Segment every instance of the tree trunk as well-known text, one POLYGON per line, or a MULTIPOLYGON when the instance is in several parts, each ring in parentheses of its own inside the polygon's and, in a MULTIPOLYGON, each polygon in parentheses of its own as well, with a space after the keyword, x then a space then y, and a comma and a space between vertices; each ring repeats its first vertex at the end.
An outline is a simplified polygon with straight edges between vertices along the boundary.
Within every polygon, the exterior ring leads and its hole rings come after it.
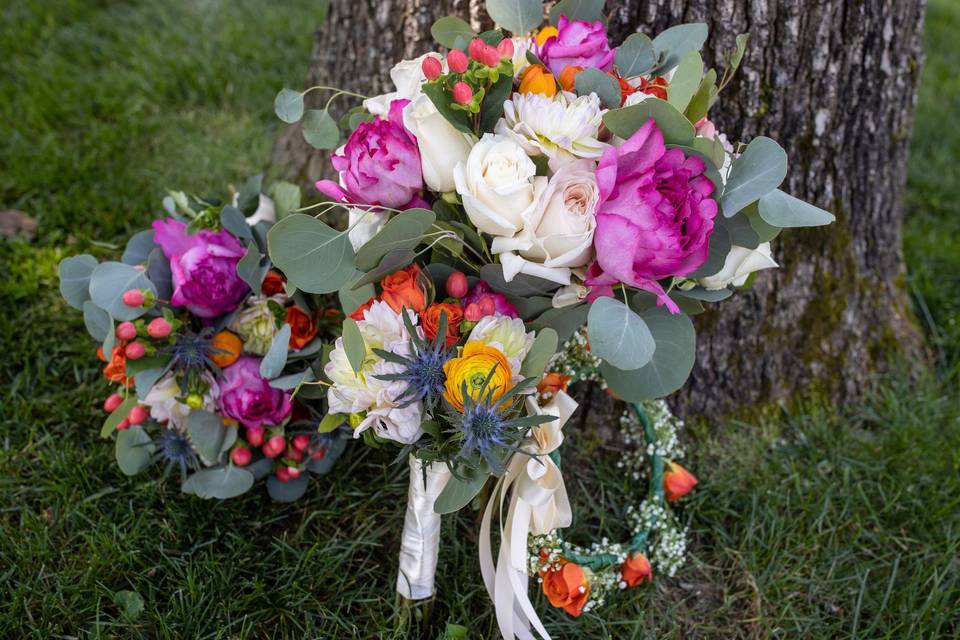
MULTIPOLYGON (((924 355, 905 289, 901 246, 902 200, 917 84, 922 60, 921 37, 926 0, 628 0, 607 3, 611 41, 617 43, 635 30, 653 35, 674 24, 705 21, 710 28, 705 61, 721 61, 739 32, 752 35, 738 77, 721 97, 711 116, 732 140, 746 141, 767 134, 785 146, 791 166, 785 190, 837 214, 833 227, 784 231, 775 242, 774 253, 782 268, 759 273, 754 286, 698 316, 697 363, 690 380, 674 400, 684 415, 712 415, 783 399, 800 390, 817 390, 842 403, 859 397, 873 373, 884 368, 890 351, 902 350, 910 360, 924 355)), ((444 15, 459 15, 471 21, 475 29, 489 28, 481 0, 388 0, 333 1, 327 23, 316 34, 309 83, 335 85, 372 95, 390 90, 388 70, 400 58, 411 58, 435 47, 428 30, 434 19, 444 15)), ((324 157, 308 149, 294 128, 278 143, 276 159, 300 179, 316 178, 324 157)))

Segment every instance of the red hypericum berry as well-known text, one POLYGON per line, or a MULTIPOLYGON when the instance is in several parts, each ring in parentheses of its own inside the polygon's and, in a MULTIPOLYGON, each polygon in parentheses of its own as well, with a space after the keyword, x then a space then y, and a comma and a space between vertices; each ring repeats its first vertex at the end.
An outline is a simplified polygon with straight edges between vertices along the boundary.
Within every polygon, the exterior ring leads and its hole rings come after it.
POLYGON ((118 394, 112 394, 106 398, 103 404, 103 409, 108 412, 113 412, 122 404, 123 400, 122 396, 118 394))
POLYGON ((144 406, 138 405, 131 409, 127 419, 131 425, 136 425, 144 423, 147 419, 149 415, 147 410, 144 406))
POLYGON ((434 80, 440 76, 442 72, 442 65, 439 59, 432 56, 428 56, 423 60, 422 67, 423 73, 427 80, 434 80))
POLYGON ((448 66, 453 73, 463 73, 467 70, 469 61, 465 53, 458 49, 453 49, 448 53, 447 58, 448 66))
POLYGON ((483 316, 480 305, 476 303, 471 303, 467 305, 464 311, 464 318, 468 321, 472 322, 476 322, 480 320, 483 316))
POLYGON ((474 60, 478 62, 482 62, 482 52, 485 45, 484 41, 479 38, 473 38, 468 46, 468 55, 474 60))
POLYGON ((452 92, 453 98, 456 103, 463 105, 470 103, 473 97, 473 91, 469 84, 459 80, 454 86, 452 92))
POLYGON ((320 448, 312 454, 311 459, 317 461, 322 460, 325 456, 325 449, 320 448))
POLYGON ((128 429, 131 425, 129 420, 125 418, 117 425, 117 430, 124 430, 128 429))
POLYGON ((277 479, 282 482, 286 483, 290 480, 292 476, 290 474, 289 467, 284 466, 278 469, 275 474, 277 479))
POLYGON ((303 434, 294 437, 292 443, 294 448, 300 451, 305 451, 308 447, 310 443, 310 436, 303 434))
POLYGON ((246 438, 250 445, 255 447, 259 447, 263 444, 264 436, 264 428, 259 426, 257 427, 247 427, 246 438))
POLYGON ((300 450, 297 449, 292 446, 288 446, 285 451, 284 456, 289 459, 298 462, 302 462, 304 458, 304 453, 300 450))
POLYGON ((496 47, 485 44, 480 53, 480 62, 489 67, 495 67, 499 65, 500 59, 500 55, 496 47))
POLYGON ((447 279, 445 287, 449 296, 456 298, 462 298, 467 294, 469 286, 466 275, 459 271, 455 271, 447 279))
POLYGON ((123 293, 122 300, 125 305, 132 307, 140 307, 144 302, 145 298, 143 293, 137 289, 131 289, 123 293))
POLYGON ((500 58, 507 59, 512 58, 515 52, 513 40, 509 38, 505 38, 499 42, 496 48, 500 58))
POLYGON ((152 320, 147 326, 147 333, 154 338, 161 339, 170 335, 172 328, 169 322, 164 318, 160 317, 152 320))
POLYGON ((275 458, 281 454, 286 448, 286 442, 283 436, 277 435, 270 438, 263 447, 264 456, 265 455, 270 458, 275 458))
POLYGON ((488 296, 483 296, 478 302, 482 316, 491 316, 495 314, 496 310, 495 302, 492 298, 488 296))
POLYGON ((252 457, 252 453, 250 449, 246 447, 234 447, 231 452, 231 459, 234 464, 241 467, 250 464, 252 457))
POLYGON ((125 347, 125 356, 131 360, 138 360, 144 356, 146 350, 144 344, 140 342, 132 342, 125 347))
POLYGON ((288 471, 288 474, 291 479, 295 479, 301 475, 301 471, 298 468, 294 467, 287 467, 288 471))
POLYGON ((118 325, 115 331, 116 337, 122 340, 132 340, 136 338, 137 332, 135 325, 132 322, 126 321, 118 325))

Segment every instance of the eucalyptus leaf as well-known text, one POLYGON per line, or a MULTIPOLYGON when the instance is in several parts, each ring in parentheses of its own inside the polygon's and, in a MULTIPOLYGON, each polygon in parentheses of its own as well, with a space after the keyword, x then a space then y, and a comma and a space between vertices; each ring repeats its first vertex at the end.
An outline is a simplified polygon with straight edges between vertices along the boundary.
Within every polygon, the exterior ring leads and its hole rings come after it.
POLYGON ((696 134, 693 126, 685 116, 667 102, 656 98, 650 98, 638 104, 619 109, 612 109, 603 115, 603 122, 612 133, 624 139, 628 139, 638 130, 652 118, 656 121, 657 126, 663 134, 664 142, 668 144, 689 145, 693 142, 696 134))
POLYGON ((302 93, 285 88, 277 94, 275 99, 274 108, 276 115, 283 121, 289 124, 297 123, 303 116, 304 110, 304 97, 302 93))
POLYGON ((301 475, 286 482, 282 482, 274 475, 267 477, 267 487, 268 493, 273 500, 277 502, 293 502, 303 496, 309 484, 309 474, 301 474, 301 475))
POLYGON ((305 141, 315 148, 323 150, 335 149, 339 145, 340 135, 339 128, 334 120, 326 110, 311 109, 305 112, 301 125, 301 132, 305 141))
POLYGON ((301 206, 301 191, 298 185, 283 181, 273 183, 270 189, 270 193, 274 202, 276 215, 277 219, 279 220, 285 217, 301 206))
POLYGON ((159 247, 151 252, 148 258, 146 271, 147 277, 154 285, 156 288, 158 298, 168 300, 171 298, 173 292, 172 273, 169 261, 159 247))
POLYGON ((646 311, 642 315, 656 342, 656 349, 650 362, 642 368, 626 371, 618 369, 607 362, 601 363, 600 372, 612 391, 625 401, 638 402, 663 397, 679 389, 687 379, 695 361, 695 331, 690 318, 683 314, 672 314, 662 306, 646 311))
POLYGON ((508 283, 503 276, 502 265, 498 264, 488 264, 481 267, 480 277, 487 282, 494 291, 521 296, 540 295, 550 293, 558 288, 560 284, 525 274, 518 274, 508 283))
POLYGON ((455 512, 470 503, 480 491, 490 474, 468 470, 463 473, 463 479, 452 476, 434 502, 434 511, 439 514, 447 514, 455 512))
POLYGON ((90 298, 89 289, 90 277, 98 264, 96 259, 92 256, 84 254, 65 258, 59 264, 60 292, 67 303, 77 309, 83 309, 85 304, 90 298))
POLYGON ((336 291, 354 276, 354 253, 346 232, 340 232, 306 214, 292 214, 273 225, 268 233, 269 255, 275 266, 283 271, 289 281, 302 291, 313 293, 330 293, 336 291))
POLYGON ((591 353, 619 369, 628 370, 638 369, 650 362, 656 347, 653 337, 642 318, 621 301, 610 297, 600 297, 590 307, 588 318, 588 330, 590 338, 591 353))
MULTIPOLYGON (((726 154, 721 142, 715 138, 709 138, 697 136, 690 147, 709 160, 717 169, 721 167, 725 164, 726 154)), ((712 195, 718 197, 724 186, 723 180, 718 185, 718 191, 712 195)))
POLYGON ((521 373, 525 378, 532 377, 539 379, 543 375, 547 365, 557 351, 559 341, 557 332, 553 329, 548 327, 538 331, 534 342, 522 363, 521 373))
POLYGON ((578 304, 566 307, 549 309, 541 314, 532 324, 533 328, 539 331, 546 327, 553 328, 557 333, 561 345, 568 340, 582 327, 586 325, 589 311, 591 305, 583 304, 578 304))
POLYGON ((194 409, 187 415, 187 431, 194 449, 201 457, 209 463, 213 463, 217 461, 223 448, 223 444, 227 436, 227 430, 236 428, 226 426, 221 418, 217 415, 204 410, 194 409))
POLYGON ((723 267, 732 246, 729 232, 725 226, 717 223, 715 218, 715 224, 714 229, 709 238, 708 252, 708 256, 705 262, 697 269, 685 277, 692 279, 697 279, 713 275, 719 272, 723 267))
POLYGON ((254 485, 254 475, 249 471, 231 464, 221 467, 201 470, 188 477, 181 487, 183 493, 191 494, 204 499, 216 498, 222 500, 231 498, 241 495, 246 492, 254 485))
POLYGON ((811 227, 827 225, 835 221, 835 215, 777 189, 765 195, 759 200, 759 216, 771 226, 784 228, 797 227, 811 227))
POLYGON ((689 121, 695 123, 707 115, 713 99, 717 92, 716 82, 717 74, 714 69, 710 69, 702 78, 696 91, 687 105, 685 114, 689 121))
POLYGON ((732 296, 733 292, 726 288, 715 290, 709 290, 699 286, 689 289, 674 289, 671 293, 681 296, 696 300, 707 302, 716 302, 724 300, 732 296))
POLYGON ((134 591, 126 590, 122 590, 114 593, 114 602, 120 611, 122 619, 127 622, 134 622, 142 613, 145 607, 144 600, 140 594, 134 591))
POLYGON ((344 313, 348 315, 353 311, 365 303, 377 294, 372 284, 366 284, 356 290, 346 285, 338 291, 338 297, 340 306, 344 313))
POLYGON ((247 245, 246 252, 244 256, 239 260, 236 266, 236 270, 238 275, 250 288, 254 292, 260 292, 263 280, 266 274, 266 269, 261 267, 261 256, 260 251, 256 243, 251 240, 247 245))
POLYGON ((113 322, 108 313, 99 307, 91 301, 87 300, 82 304, 84 325, 90 335, 99 342, 103 342, 114 330, 113 322))
POLYGON ((774 191, 783 181, 787 173, 787 155, 780 145, 770 138, 761 136, 752 140, 743 153, 733 163, 721 201, 721 206, 724 216, 731 217, 751 203, 774 191))
POLYGON ((677 68, 667 88, 668 103, 682 113, 686 110, 691 100, 700 86, 704 73, 703 59, 698 51, 692 51, 683 58, 677 68))
POLYGON ((502 27, 512 32, 516 35, 524 35, 540 25, 544 16, 543 0, 487 0, 486 5, 487 12, 494 21, 502 27))
POLYGON ((423 241, 423 237, 430 229, 436 219, 436 215, 430 210, 417 208, 406 211, 391 218, 377 234, 367 242, 357 251, 355 263, 357 268, 363 271, 368 271, 376 267, 386 254, 394 250, 413 249, 423 241))
POLYGON ((777 236, 783 228, 771 225, 762 218, 759 211, 759 201, 747 206, 741 214, 746 215, 751 225, 757 234, 758 238, 760 242, 768 242, 777 236))
POLYGON ((115 449, 116 460, 121 471, 128 476, 136 475, 150 464, 152 456, 155 451, 155 446, 151 438, 140 425, 133 425, 126 429, 118 432, 115 449))
POLYGON ((760 243, 759 235, 750 222, 749 217, 742 211, 731 218, 721 218, 730 235, 732 245, 752 249, 756 249, 760 243))
POLYGON ((731 56, 730 68, 727 72, 731 74, 736 71, 743 59, 749 39, 749 34, 745 33, 737 36, 735 41, 736 45, 733 53, 731 56))
POLYGON ((549 20, 553 27, 557 25, 561 16, 565 16, 570 21, 578 21, 595 22, 603 19, 603 12, 604 0, 561 0, 552 7, 549 13, 549 20))
POLYGON ((703 23, 693 23, 674 26, 667 29, 654 38, 653 43, 656 51, 661 61, 651 75, 661 75, 677 66, 686 55, 693 51, 700 51, 705 43, 708 36, 708 26, 703 23))
POLYGON ((502 75, 490 88, 485 95, 482 102, 481 107, 479 126, 479 133, 481 136, 485 133, 492 132, 496 124, 502 115, 504 102, 509 98, 513 87, 513 77, 510 75, 502 75))
POLYGON ((362 367, 366 354, 366 347, 363 337, 355 320, 349 317, 344 319, 342 330, 343 343, 347 358, 354 372, 359 372, 362 367))
POLYGON ((613 76, 595 68, 588 68, 575 75, 575 85, 576 93, 581 96, 596 93, 603 105, 609 108, 616 108, 620 106, 621 100, 621 92, 619 83, 613 76))
POLYGON ((154 241, 154 235, 155 233, 153 229, 147 229, 136 233, 130 238, 122 255, 121 262, 131 265, 140 265, 145 263, 151 251, 159 246, 154 241))
POLYGON ((156 295, 156 289, 143 272, 132 266, 118 262, 105 262, 98 265, 93 271, 90 278, 90 297, 92 302, 109 313, 112 318, 121 321, 131 321, 146 313, 147 309, 142 307, 132 307, 125 304, 122 299, 122 294, 131 289, 148 289, 156 295))
POLYGON ((653 43, 645 34, 635 33, 627 37, 625 41, 616 49, 614 61, 621 76, 625 78, 630 78, 645 74, 655 66, 657 59, 653 43))
POLYGON ((362 287, 379 281, 384 277, 411 264, 416 257, 416 253, 410 249, 396 249, 388 252, 381 260, 378 266, 361 277, 350 287, 355 290, 362 287))
POLYGON ((455 48, 457 37, 460 36, 469 42, 475 35, 473 30, 468 23, 459 17, 449 16, 445 16, 435 21, 431 28, 431 34, 435 41, 443 46, 451 49, 455 48))
POLYGON ((136 397, 132 396, 128 396, 107 418, 101 428, 100 436, 106 438, 115 431, 117 426, 128 416, 130 411, 138 402, 136 397))
POLYGON ((343 437, 336 436, 324 439, 327 441, 323 444, 324 456, 319 459, 310 459, 307 464, 307 468, 311 473, 318 474, 324 474, 329 472, 333 467, 335 463, 342 455, 346 447, 347 439, 343 437))
POLYGON ((307 382, 312 382, 316 379, 312 369, 308 368, 300 372, 289 374, 270 380, 269 384, 272 388, 284 390, 292 390, 302 383, 307 382))
POLYGON ((159 380, 167 371, 167 367, 156 367, 140 371, 134 378, 136 394, 141 401, 146 399, 147 396, 159 380))
POLYGON ((286 364, 289 348, 289 343, 291 332, 291 328, 289 324, 284 323, 280 329, 274 336, 268 351, 261 361, 259 372, 262 377, 269 380, 279 376, 286 364))
POLYGON ((245 240, 253 240, 253 234, 249 225, 246 221, 246 217, 238 208, 231 205, 225 205, 220 214, 220 220, 222 227, 236 237, 245 240))

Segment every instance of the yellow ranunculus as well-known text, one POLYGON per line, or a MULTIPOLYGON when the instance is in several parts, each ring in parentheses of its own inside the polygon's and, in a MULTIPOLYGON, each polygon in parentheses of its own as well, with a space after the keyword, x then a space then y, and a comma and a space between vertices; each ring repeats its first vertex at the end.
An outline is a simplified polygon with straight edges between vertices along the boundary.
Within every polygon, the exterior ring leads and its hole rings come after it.
POLYGON ((536 42, 541 48, 550 37, 558 36, 559 32, 557 28, 553 26, 549 26, 540 30, 536 35, 536 42))
POLYGON ((484 397, 492 390, 492 400, 497 400, 507 392, 512 375, 511 367, 506 357, 499 349, 489 346, 483 341, 472 341, 466 343, 460 356, 449 360, 444 364, 445 382, 444 398, 459 411, 463 411, 464 405, 463 389, 464 383, 468 395, 475 400, 479 397, 480 391, 491 370, 496 367, 485 392, 484 397))

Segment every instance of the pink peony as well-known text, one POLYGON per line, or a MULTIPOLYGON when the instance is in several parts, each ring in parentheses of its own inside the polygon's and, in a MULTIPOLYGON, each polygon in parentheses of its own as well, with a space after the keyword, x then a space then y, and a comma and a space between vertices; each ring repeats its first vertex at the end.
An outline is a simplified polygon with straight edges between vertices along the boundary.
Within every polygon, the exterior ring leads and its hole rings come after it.
POLYGON ((605 71, 610 69, 615 53, 610 47, 605 28, 602 22, 569 21, 565 16, 561 16, 557 25, 558 35, 549 38, 537 52, 541 60, 547 65, 554 76, 559 78, 566 66, 578 66, 584 68, 597 68, 605 71))
POLYGON ((597 258, 590 268, 585 283, 595 287, 598 294, 603 295, 609 286, 620 282, 654 293, 673 313, 679 310, 657 281, 663 278, 686 275, 697 269, 707 259, 709 242, 718 208, 716 202, 709 197, 716 187, 704 174, 706 164, 697 156, 685 156, 681 149, 665 149, 662 133, 651 118, 620 147, 606 149, 597 168, 597 181, 600 193, 594 242, 597 258))
POLYGON ((219 406, 224 415, 237 421, 250 429, 279 424, 291 413, 292 405, 290 396, 287 392, 271 387, 268 380, 262 378, 259 371, 260 359, 244 355, 233 364, 223 369, 223 377, 220 384, 219 406))
POLYGON ((423 187, 420 156, 415 137, 404 128, 402 117, 403 108, 410 102, 404 99, 391 102, 388 120, 378 119, 360 124, 349 138, 341 153, 331 156, 331 162, 340 175, 341 184, 328 180, 317 181, 316 186, 319 191, 340 202, 376 205, 402 209, 424 205, 419 195, 423 187))

